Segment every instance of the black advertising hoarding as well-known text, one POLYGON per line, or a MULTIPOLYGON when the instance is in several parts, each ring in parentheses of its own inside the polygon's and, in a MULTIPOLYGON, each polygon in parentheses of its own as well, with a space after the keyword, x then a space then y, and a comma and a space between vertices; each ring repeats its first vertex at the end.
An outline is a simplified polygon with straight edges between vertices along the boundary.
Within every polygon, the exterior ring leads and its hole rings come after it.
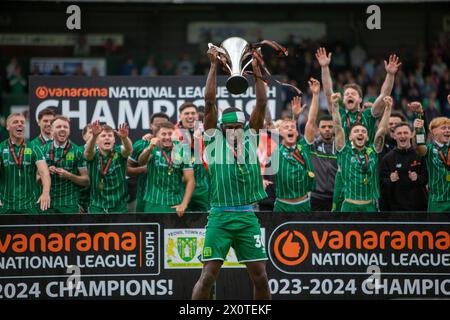
MULTIPOLYGON (((0 299, 190 299, 192 289, 200 275, 201 265, 197 259, 203 245, 206 214, 187 214, 182 220, 173 214, 128 215, 80 215, 0 216, 0 299)), ((273 299, 348 299, 425 298, 448 297, 450 293, 450 223, 448 214, 386 214, 370 215, 348 214, 288 214, 260 213, 262 239, 265 243, 269 257, 267 269, 273 299)), ((252 295, 251 284, 244 266, 237 263, 231 250, 216 285, 216 299, 250 299, 252 295)))
MULTIPOLYGON (((48 107, 56 108, 57 112, 70 118, 72 131, 71 139, 77 143, 81 143, 81 136, 77 131, 83 129, 85 125, 96 119, 115 128, 122 122, 127 122, 131 129, 130 134, 132 141, 138 139, 148 132, 150 115, 157 112, 166 112, 174 123, 178 118, 178 106, 187 101, 193 102, 203 110, 204 104, 204 88, 207 77, 201 76, 182 76, 135 77, 123 76, 91 77, 61 76, 31 76, 29 80, 30 84, 29 94, 30 112, 30 137, 35 137, 39 132, 36 121, 39 111, 48 107)), ((217 106, 221 110, 229 105, 243 109, 247 115, 251 114, 256 101, 253 80, 249 79, 249 89, 243 94, 238 96, 230 95, 225 86, 227 77, 219 76, 217 82, 217 106)), ((282 90, 279 84, 272 82, 268 87, 268 107, 274 119, 279 118, 281 114, 282 104, 282 90)))

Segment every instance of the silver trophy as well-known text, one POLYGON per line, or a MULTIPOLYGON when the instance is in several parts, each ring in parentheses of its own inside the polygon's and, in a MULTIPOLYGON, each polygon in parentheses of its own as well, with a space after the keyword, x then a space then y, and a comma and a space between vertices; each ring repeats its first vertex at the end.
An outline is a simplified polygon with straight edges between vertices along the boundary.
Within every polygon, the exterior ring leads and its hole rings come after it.
POLYGON ((219 58, 224 57, 226 61, 225 66, 230 73, 230 77, 227 79, 226 86, 229 92, 233 94, 242 94, 248 89, 248 80, 243 76, 245 70, 251 63, 253 58, 247 59, 252 56, 251 45, 245 40, 239 37, 230 37, 221 43, 220 48, 210 43, 208 44, 208 48, 215 47, 219 54, 219 58), (241 66, 245 63, 245 66, 241 66))

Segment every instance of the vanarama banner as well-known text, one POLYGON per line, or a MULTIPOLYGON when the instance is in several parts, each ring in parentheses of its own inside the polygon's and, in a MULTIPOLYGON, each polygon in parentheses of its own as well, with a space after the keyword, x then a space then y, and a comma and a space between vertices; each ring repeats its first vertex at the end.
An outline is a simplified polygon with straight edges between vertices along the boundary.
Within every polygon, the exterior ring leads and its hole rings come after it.
MULTIPOLYGON (((119 123, 127 122, 131 128, 130 135, 133 141, 143 136, 150 127, 149 119, 153 113, 164 112, 174 121, 178 121, 178 109, 180 105, 187 101, 193 102, 203 110, 204 104, 204 88, 207 78, 203 76, 182 76, 135 77, 117 76, 95 77, 55 76, 30 76, 29 100, 30 104, 30 136, 34 137, 38 134, 37 117, 39 112, 47 107, 55 108, 57 112, 70 118, 72 131, 71 139, 77 143, 81 143, 81 135, 77 133, 94 120, 99 120, 116 129, 119 123)), ((249 78, 249 89, 242 95, 230 95, 225 86, 227 76, 218 76, 216 103, 220 111, 229 106, 237 107, 245 111, 247 117, 251 114, 256 102, 256 98, 253 80, 249 78)), ((267 87, 268 107, 274 119, 280 117, 282 106, 282 93, 281 86, 274 82, 267 87)))
MULTIPOLYGON (((201 272, 201 264, 198 260, 204 241, 207 214, 187 214, 181 219, 172 214, 146 215, 127 214, 98 216, 84 215, 6 215, 0 216, 0 299, 189 299, 193 288, 201 272)), ((448 214, 379 214, 375 215, 345 214, 291 214, 257 213, 261 223, 261 240, 268 253, 267 269, 270 289, 274 299, 323 299, 346 298, 357 299, 450 297, 450 224, 448 214)), ((216 285, 217 299, 249 299, 253 296, 247 273, 231 249, 216 285)))

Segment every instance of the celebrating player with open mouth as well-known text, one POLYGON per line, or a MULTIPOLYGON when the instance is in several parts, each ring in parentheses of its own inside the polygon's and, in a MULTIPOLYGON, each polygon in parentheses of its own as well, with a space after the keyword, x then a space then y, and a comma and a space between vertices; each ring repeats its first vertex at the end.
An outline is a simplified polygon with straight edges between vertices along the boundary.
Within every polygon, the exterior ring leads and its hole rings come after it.
POLYGON ((172 212, 176 212, 179 216, 183 215, 188 205, 195 187, 195 182, 193 169, 189 158, 184 154, 180 144, 174 144, 172 137, 175 128, 173 124, 167 121, 160 124, 156 130, 154 139, 152 138, 149 146, 145 148, 139 157, 139 165, 143 165, 147 164, 147 183, 145 195, 145 207, 144 212, 153 213, 172 212), (181 187, 183 183, 183 178, 186 184, 185 188, 181 187))
MULTIPOLYGON (((309 85, 313 95, 306 126, 304 137, 298 140, 299 136, 296 120, 293 119, 283 120, 280 126, 280 134, 282 141, 278 148, 279 152, 279 167, 276 176, 276 193, 277 197, 274 209, 275 212, 311 212, 310 199, 310 193, 312 189, 314 181, 314 170, 310 159, 311 147, 314 141, 315 131, 315 126, 319 105, 320 82, 311 78, 309 82, 309 85)), ((301 103, 299 97, 293 100, 292 106, 293 110, 300 108, 301 103)))
POLYGON ((91 180, 91 191, 89 213, 123 213, 128 211, 127 207, 128 191, 126 180, 127 157, 132 153, 132 143, 128 136, 129 130, 127 123, 119 125, 118 130, 114 130, 108 125, 100 125, 99 120, 91 124, 92 135, 86 145, 84 155, 88 163, 90 182, 91 180), (122 145, 115 145, 115 139, 114 132, 120 138, 122 145), (94 148, 97 144, 97 149, 94 148))
POLYGON ((338 164, 342 175, 344 186, 344 201, 342 207, 342 212, 374 212, 378 211, 375 204, 377 196, 378 170, 377 165, 378 159, 378 155, 383 149, 385 135, 388 129, 388 123, 392 105, 392 97, 385 97, 383 100, 385 104, 384 113, 378 127, 373 144, 366 145, 369 140, 369 131, 363 124, 354 124, 350 129, 350 136, 348 141, 346 141, 346 135, 343 128, 338 104, 340 97, 340 93, 335 93, 331 96, 332 108, 332 114, 335 125, 336 145, 336 149, 338 153, 338 164))
POLYGON ((25 117, 19 113, 12 113, 7 119, 7 129, 9 132, 9 138, 0 144, 0 162, 2 166, 1 183, 2 188, 1 192, 3 204, 0 208, 0 213, 39 213, 39 207, 43 211, 47 210, 50 206, 50 187, 51 183, 48 168, 43 155, 41 148, 32 145, 31 141, 25 141, 25 117), (42 182, 42 193, 39 197, 39 189, 36 177, 37 171, 42 182), (35 206, 37 202, 40 207, 35 206))
POLYGON ((69 139, 70 131, 70 120, 63 116, 59 115, 52 121, 53 142, 46 144, 43 149, 51 177, 51 188, 50 193, 52 201, 51 206, 47 212, 52 213, 79 213, 80 186, 84 187, 90 184, 85 160, 81 149, 69 139))

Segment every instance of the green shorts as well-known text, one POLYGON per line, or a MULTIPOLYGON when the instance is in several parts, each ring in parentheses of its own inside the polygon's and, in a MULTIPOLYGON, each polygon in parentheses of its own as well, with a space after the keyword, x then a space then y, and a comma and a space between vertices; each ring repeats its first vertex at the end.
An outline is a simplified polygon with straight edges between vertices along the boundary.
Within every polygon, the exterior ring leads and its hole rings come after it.
POLYGON ((210 202, 209 191, 208 189, 204 189, 202 190, 194 191, 186 211, 195 212, 208 212, 210 209, 210 202))
POLYGON ((146 201, 144 211, 143 209, 142 213, 176 213, 176 209, 170 207, 172 207, 173 206, 167 205, 155 204, 147 202, 146 201))
POLYGON ((450 212, 450 201, 433 201, 429 200, 428 203, 428 212, 450 212))
POLYGON ((344 183, 342 177, 341 171, 337 171, 335 177, 334 188, 333 197, 332 212, 338 212, 343 211, 341 208, 345 199, 343 198, 345 197, 344 192, 344 183))
POLYGON ((205 240, 200 259, 202 262, 214 260, 220 260, 225 261, 231 246, 234 249, 239 263, 267 260, 267 255, 263 240, 261 237, 261 231, 259 221, 254 212, 226 212, 213 208, 208 216, 208 222, 206 228, 205 240))
POLYGON ((284 202, 278 199, 276 199, 274 206, 274 212, 311 212, 310 198, 307 199, 297 203, 290 203, 284 202))
POLYGON ((374 202, 367 204, 362 204, 360 205, 344 201, 342 205, 341 212, 378 212, 377 208, 374 202))
POLYGON ((55 213, 58 214, 76 214, 80 213, 80 209, 78 205, 76 206, 58 206, 52 207, 42 213, 49 214, 55 213))
POLYGON ((113 208, 102 208, 94 206, 93 205, 89 206, 88 213, 97 214, 108 213, 106 214, 113 213, 128 213, 128 211, 127 204, 124 204, 124 205, 113 208))

